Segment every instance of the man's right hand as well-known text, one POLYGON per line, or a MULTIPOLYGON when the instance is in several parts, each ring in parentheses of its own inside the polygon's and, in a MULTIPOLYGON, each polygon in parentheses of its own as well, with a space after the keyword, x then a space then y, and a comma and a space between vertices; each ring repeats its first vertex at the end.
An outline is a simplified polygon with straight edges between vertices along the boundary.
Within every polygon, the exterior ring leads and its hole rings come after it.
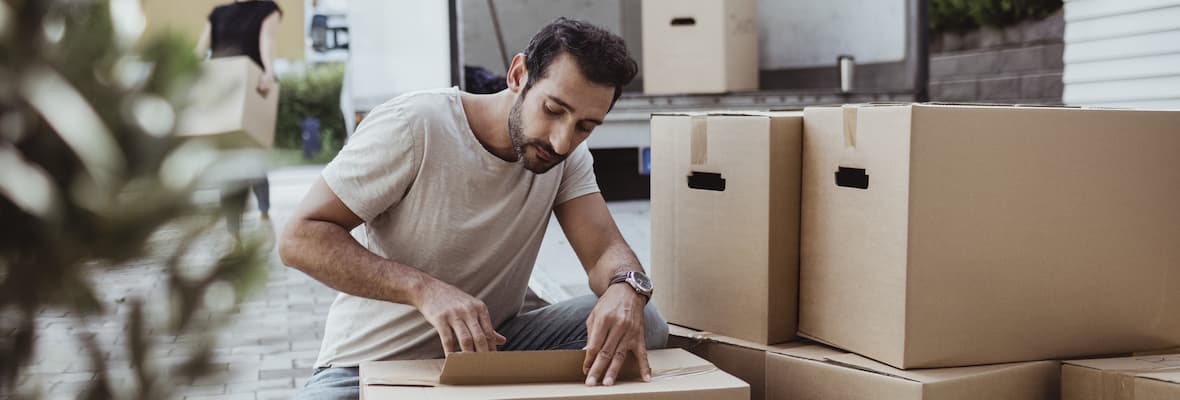
POLYGON ((506 338, 495 331, 486 305, 481 301, 453 286, 439 280, 430 280, 420 293, 414 305, 440 335, 445 355, 454 352, 457 346, 463 352, 474 352, 496 351, 496 346, 506 343, 506 338))

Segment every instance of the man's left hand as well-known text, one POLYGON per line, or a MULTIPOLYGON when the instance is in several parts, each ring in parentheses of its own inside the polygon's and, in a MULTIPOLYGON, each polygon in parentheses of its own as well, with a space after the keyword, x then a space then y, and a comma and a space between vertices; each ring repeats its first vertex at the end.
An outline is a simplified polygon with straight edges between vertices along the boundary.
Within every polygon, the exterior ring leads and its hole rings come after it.
POLYGON ((588 339, 583 371, 587 375, 586 384, 593 387, 599 383, 608 386, 613 385, 627 357, 633 354, 636 358, 644 381, 650 381, 651 372, 647 357, 644 327, 644 309, 647 299, 625 284, 610 285, 599 299, 587 321, 588 339))

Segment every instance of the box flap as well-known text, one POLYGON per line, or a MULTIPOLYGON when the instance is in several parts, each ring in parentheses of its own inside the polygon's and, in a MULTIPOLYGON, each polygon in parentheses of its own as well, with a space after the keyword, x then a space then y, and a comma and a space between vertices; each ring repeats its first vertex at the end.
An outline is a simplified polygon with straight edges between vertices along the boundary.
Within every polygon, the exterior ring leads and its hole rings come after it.
POLYGON ((821 345, 805 345, 803 346, 785 348, 773 347, 769 350, 770 352, 814 361, 826 362, 829 357, 848 353, 841 350, 821 345))
MULTIPOLYGON (((586 355, 585 350, 556 350, 552 351, 461 352, 449 354, 438 379, 441 384, 456 385, 472 385, 561 382, 578 382, 586 380, 581 368, 586 355)), ((619 380, 634 380, 640 377, 638 366, 633 357, 627 359, 619 375, 619 380)))
POLYGON ((795 341, 773 345, 766 345, 755 342, 731 337, 717 334, 710 332, 696 330, 669 323, 669 335, 674 336, 684 337, 696 342, 714 342, 763 351, 771 351, 775 349, 784 350, 807 346, 811 346, 811 342, 799 341, 795 341))
MULTIPOLYGON (((364 385, 403 386, 478 385, 573 382, 581 382, 586 378, 581 369, 585 354, 585 350, 555 350, 547 351, 464 352, 452 353, 445 360, 423 360, 363 363, 361 369, 365 372, 362 380, 364 385)), ((640 376, 637 363, 632 358, 628 358, 619 374, 619 381, 638 380, 640 376)))
POLYGON ((769 351, 773 353, 859 370, 879 375, 896 378, 919 383, 930 383, 960 379, 967 377, 993 373, 1027 365, 1031 363, 1017 363, 947 368, 902 370, 853 353, 820 345, 807 345, 803 346, 782 348, 772 347, 769 351))
POLYGON ((1137 375, 1142 378, 1177 384, 1180 384, 1180 367, 1166 371, 1144 373, 1137 375))
POLYGON ((1166 355, 1159 355, 1131 357, 1078 360, 1063 361, 1066 364, 1073 365, 1102 371, 1134 373, 1176 369, 1180 369, 1180 354, 1170 354, 1166 355))
POLYGON ((360 364, 361 385, 414 386, 435 386, 439 384, 438 379, 443 367, 444 360, 440 359, 426 360, 384 361, 372 362, 365 362, 360 364))

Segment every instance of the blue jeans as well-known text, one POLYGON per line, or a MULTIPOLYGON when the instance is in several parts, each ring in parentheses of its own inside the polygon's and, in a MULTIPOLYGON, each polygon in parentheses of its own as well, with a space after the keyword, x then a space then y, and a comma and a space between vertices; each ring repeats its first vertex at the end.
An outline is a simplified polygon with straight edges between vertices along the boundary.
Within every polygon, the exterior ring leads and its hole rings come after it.
MULTIPOLYGON (((509 340, 498 349, 505 351, 571 349, 580 349, 586 346, 587 336, 585 323, 597 301, 597 296, 587 295, 562 302, 519 315, 501 325, 497 330, 509 340)), ((359 369, 355 367, 318 367, 302 389, 295 396, 295 400, 355 400, 359 398, 359 369)), ((667 323, 652 304, 645 306, 645 330, 646 344, 649 349, 665 348, 668 334, 667 323)))
POLYGON ((221 204, 226 216, 227 229, 232 234, 236 236, 240 235, 241 229, 241 221, 248 192, 252 189, 255 195, 260 212, 268 213, 270 207, 269 182, 268 177, 264 176, 256 180, 232 184, 222 189, 221 204), (240 189, 236 186, 240 184, 240 189))

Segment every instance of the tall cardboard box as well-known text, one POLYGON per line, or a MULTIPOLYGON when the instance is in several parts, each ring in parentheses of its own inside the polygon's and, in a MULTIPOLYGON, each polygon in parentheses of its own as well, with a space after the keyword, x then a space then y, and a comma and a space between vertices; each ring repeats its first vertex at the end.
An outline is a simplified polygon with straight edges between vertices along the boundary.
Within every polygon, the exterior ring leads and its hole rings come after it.
POLYGON ((176 131, 181 135, 209 139, 220 146, 229 148, 256 147, 268 148, 273 146, 279 91, 277 82, 264 97, 256 89, 263 72, 249 57, 240 56, 213 59, 204 63, 201 76, 193 87, 186 106, 179 115, 176 131))
POLYGON ((921 104, 806 108, 804 125, 803 210, 801 245, 800 334, 902 368, 938 367, 1052 359, 1173 347, 1180 341, 1180 184, 1180 169, 1176 163, 1180 140, 1180 112, 1094 109, 921 104))
POLYGON ((773 350, 767 354, 766 366, 767 400, 850 400, 873 399, 908 400, 1043 400, 1058 398, 1060 380, 1060 362, 1046 361, 969 367, 917 370, 899 370, 854 354, 820 345, 813 345, 786 349, 773 350))
POLYGON ((757 14, 757 0, 641 0, 643 46, 642 53, 644 92, 650 94, 704 93, 718 93, 754 90, 758 88, 759 60, 757 14))
POLYGON ((653 300, 668 321, 691 328, 765 344, 783 342, 794 338, 797 317, 798 237, 802 113, 795 112, 731 114, 656 114, 651 119, 652 144, 651 205, 652 237, 652 276, 656 284, 653 300))
POLYGON ((1171 400, 1180 399, 1180 354, 1104 359, 1066 361, 1062 368, 1062 400, 1171 400))
POLYGON ((491 399, 632 399, 749 400, 749 386, 702 359, 680 349, 650 350, 648 359, 654 375, 651 383, 630 379, 621 381, 612 386, 586 387, 582 373, 583 351, 498 352, 488 353, 454 353, 446 360, 385 361, 362 363, 360 367, 361 400, 409 400, 442 399, 458 400, 491 399))

